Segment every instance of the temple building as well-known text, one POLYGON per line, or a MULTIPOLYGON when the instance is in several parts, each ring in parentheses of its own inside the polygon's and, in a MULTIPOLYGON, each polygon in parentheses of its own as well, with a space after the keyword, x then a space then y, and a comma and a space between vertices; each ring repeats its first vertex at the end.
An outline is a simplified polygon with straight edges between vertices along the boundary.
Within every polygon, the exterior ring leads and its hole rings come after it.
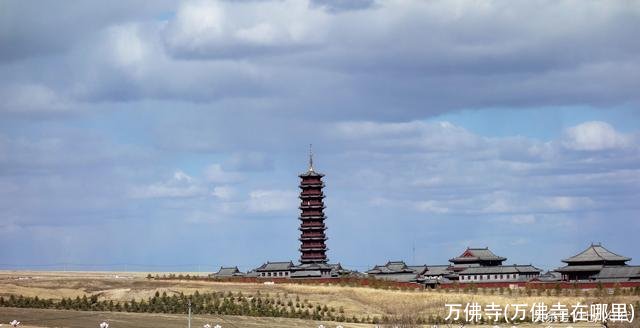
POLYGON ((459 282, 463 283, 470 282, 505 282, 528 281, 539 276, 542 270, 530 265, 503 265, 503 262, 507 260, 505 257, 498 256, 486 247, 484 248, 468 248, 459 256, 449 260, 452 264, 452 270, 457 273, 459 282))
POLYGON ((289 278, 291 274, 292 269, 294 266, 293 262, 288 261, 286 262, 267 262, 255 269, 258 277, 265 278, 272 278, 276 277, 283 278, 289 278))
POLYGON ((621 281, 640 280, 640 266, 630 266, 625 263, 631 260, 631 258, 619 255, 608 250, 600 244, 591 244, 588 248, 576 255, 561 261, 568 264, 555 270, 562 274, 562 280, 569 281, 621 281))
POLYGON ((462 254, 457 257, 450 259, 449 262, 453 263, 453 270, 457 272, 465 269, 471 267, 480 267, 497 266, 501 266, 506 259, 506 258, 498 256, 486 247, 484 248, 470 248, 468 247, 462 254))
POLYGON ((427 265, 409 266, 403 261, 390 261, 383 265, 377 265, 365 272, 370 276, 380 279, 404 282, 417 282, 421 279, 421 275, 427 271, 427 265))
POLYGON ((233 267, 221 267, 218 272, 209 275, 210 278, 217 278, 221 279, 228 278, 241 277, 245 276, 245 274, 239 270, 237 266, 233 267))

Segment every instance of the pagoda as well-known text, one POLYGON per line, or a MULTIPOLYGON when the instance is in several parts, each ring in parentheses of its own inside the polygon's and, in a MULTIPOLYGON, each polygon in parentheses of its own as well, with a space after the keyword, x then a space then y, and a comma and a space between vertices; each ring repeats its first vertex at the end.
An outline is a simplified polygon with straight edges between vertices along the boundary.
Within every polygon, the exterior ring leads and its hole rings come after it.
POLYGON ((303 264, 321 263, 326 264, 328 260, 326 254, 327 248, 325 242, 328 239, 325 234, 326 227, 324 221, 326 217, 324 214, 324 195, 322 190, 324 186, 322 180, 323 174, 315 171, 313 165, 313 154, 310 150, 309 159, 309 167, 307 171, 299 175, 301 182, 299 186, 302 189, 299 197, 301 200, 300 207, 301 213, 299 217, 301 235, 299 239, 301 243, 300 251, 301 253, 300 262, 303 264))

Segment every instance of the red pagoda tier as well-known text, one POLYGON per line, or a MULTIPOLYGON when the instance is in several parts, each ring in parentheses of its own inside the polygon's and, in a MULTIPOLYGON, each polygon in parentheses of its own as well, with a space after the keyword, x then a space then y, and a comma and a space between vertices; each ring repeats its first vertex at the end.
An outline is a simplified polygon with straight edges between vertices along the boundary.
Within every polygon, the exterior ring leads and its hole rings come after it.
POLYGON ((328 260, 326 254, 327 248, 325 242, 328 239, 325 234, 326 227, 324 223, 325 218, 323 198, 325 197, 322 190, 324 186, 322 179, 324 175, 315 171, 313 167, 313 157, 310 153, 309 167, 308 171, 299 175, 301 182, 299 186, 301 190, 300 196, 301 202, 300 206, 301 214, 299 218, 301 222, 300 228, 301 234, 300 240, 301 244, 300 250, 301 254, 300 262, 303 264, 314 263, 327 263, 328 260))

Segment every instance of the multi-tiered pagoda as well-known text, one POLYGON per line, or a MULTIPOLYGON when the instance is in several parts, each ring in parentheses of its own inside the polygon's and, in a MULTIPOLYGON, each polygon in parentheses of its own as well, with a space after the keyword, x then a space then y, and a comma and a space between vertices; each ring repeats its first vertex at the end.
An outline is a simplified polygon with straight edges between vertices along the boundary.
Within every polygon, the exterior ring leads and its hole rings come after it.
POLYGON ((325 242, 327 238, 325 234, 326 227, 324 221, 325 220, 323 199, 325 197, 322 190, 324 186, 322 180, 323 174, 315 171, 313 165, 313 154, 310 152, 309 163, 309 167, 307 171, 299 175, 301 182, 299 186, 301 190, 300 198, 301 202, 300 206, 301 214, 299 218, 301 222, 300 228, 301 234, 300 240, 301 244, 300 250, 301 254, 300 262, 303 264, 320 263, 327 263, 328 260, 326 254, 327 248, 325 242))

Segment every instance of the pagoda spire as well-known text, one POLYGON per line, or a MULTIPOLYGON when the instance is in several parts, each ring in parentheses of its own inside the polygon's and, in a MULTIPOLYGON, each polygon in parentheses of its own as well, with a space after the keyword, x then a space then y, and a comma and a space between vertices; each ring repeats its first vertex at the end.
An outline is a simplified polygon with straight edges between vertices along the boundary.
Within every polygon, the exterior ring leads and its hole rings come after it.
POLYGON ((312 172, 314 171, 313 164, 313 153, 312 144, 310 144, 309 147, 309 171, 312 172))

